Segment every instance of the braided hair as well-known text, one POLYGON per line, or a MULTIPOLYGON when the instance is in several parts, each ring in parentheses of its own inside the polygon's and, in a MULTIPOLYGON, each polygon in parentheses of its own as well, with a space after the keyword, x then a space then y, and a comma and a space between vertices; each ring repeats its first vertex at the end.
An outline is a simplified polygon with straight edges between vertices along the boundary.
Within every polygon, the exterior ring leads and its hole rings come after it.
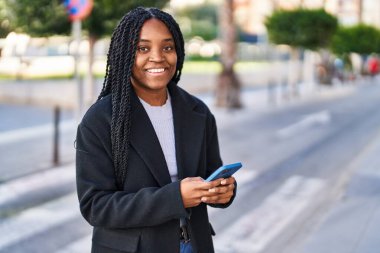
POLYGON ((112 103, 111 136, 112 152, 117 188, 122 189, 125 181, 127 169, 130 134, 131 118, 131 95, 132 83, 131 85, 132 69, 135 61, 135 57, 141 29, 145 21, 154 18, 163 22, 168 28, 174 40, 177 57, 176 71, 171 80, 171 85, 176 85, 180 79, 185 55, 184 50, 184 42, 182 33, 178 25, 171 15, 156 8, 145 8, 139 7, 127 13, 121 20, 115 29, 112 36, 107 58, 106 72, 102 90, 97 100, 99 100, 111 93, 112 103))

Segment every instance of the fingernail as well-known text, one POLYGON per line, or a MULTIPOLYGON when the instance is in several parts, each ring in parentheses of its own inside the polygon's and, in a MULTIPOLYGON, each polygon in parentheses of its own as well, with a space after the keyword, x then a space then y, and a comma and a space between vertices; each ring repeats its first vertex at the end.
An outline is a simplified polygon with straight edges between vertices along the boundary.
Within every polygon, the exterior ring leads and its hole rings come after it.
POLYGON ((202 202, 206 202, 207 200, 207 198, 206 197, 202 197, 201 200, 202 202))
POLYGON ((220 183, 224 185, 225 184, 227 184, 227 182, 228 181, 224 180, 220 183))
POLYGON ((208 190, 210 191, 208 192, 215 192, 217 191, 213 188, 208 190))

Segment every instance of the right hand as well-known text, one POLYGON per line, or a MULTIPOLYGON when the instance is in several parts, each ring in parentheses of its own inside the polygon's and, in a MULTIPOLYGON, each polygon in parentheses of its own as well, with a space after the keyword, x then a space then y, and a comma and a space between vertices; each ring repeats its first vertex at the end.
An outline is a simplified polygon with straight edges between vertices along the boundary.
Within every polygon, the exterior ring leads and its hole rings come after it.
POLYGON ((209 189, 216 187, 221 184, 222 179, 220 179, 209 182, 204 181, 201 177, 189 177, 182 180, 181 179, 180 185, 180 189, 183 202, 185 208, 194 207, 199 205, 202 201, 201 202, 202 197, 215 195, 213 193, 209 192, 209 189))

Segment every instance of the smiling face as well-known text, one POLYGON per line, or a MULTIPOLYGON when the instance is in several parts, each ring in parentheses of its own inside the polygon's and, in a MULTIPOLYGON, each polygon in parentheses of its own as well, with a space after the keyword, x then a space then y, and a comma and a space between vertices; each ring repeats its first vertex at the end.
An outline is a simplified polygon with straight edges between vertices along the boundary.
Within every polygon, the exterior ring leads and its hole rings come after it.
POLYGON ((176 71, 177 56, 175 48, 175 44, 172 36, 166 25, 159 20, 154 18, 146 21, 143 25, 140 34, 134 65, 132 71, 132 76, 131 81, 134 89, 139 97, 151 104, 154 105, 161 99, 161 103, 166 101, 166 88, 176 71))

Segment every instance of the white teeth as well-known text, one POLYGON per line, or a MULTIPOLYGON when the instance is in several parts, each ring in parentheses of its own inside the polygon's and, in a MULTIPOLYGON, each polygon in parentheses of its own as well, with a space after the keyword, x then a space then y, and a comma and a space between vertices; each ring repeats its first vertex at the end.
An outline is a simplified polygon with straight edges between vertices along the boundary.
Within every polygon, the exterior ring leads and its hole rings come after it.
POLYGON ((148 69, 147 72, 152 73, 159 73, 164 72, 164 68, 159 68, 157 69, 148 69))

